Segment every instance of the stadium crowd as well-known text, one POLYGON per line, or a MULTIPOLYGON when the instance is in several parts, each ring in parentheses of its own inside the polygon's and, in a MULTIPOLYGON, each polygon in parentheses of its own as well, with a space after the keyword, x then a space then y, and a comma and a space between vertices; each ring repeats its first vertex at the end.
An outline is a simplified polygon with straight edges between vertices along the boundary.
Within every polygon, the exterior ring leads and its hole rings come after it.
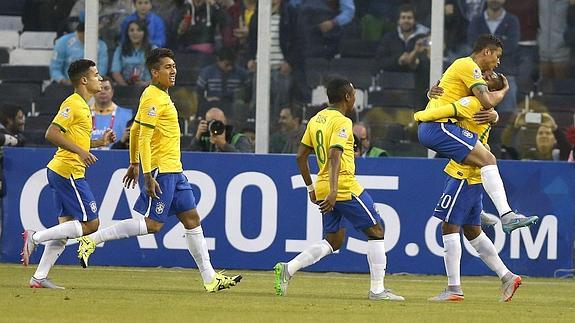
MULTIPOLYGON (((353 81, 358 91, 354 115, 357 155, 367 157, 400 156, 426 156, 426 150, 417 142, 417 125, 412 119, 413 112, 425 108, 429 80, 430 54, 431 0, 272 0, 271 33, 270 153, 295 153, 306 122, 325 103, 324 86, 333 75, 344 75, 353 81)), ((100 0, 98 69, 105 78, 106 91, 94 97, 92 108, 95 133, 112 127, 119 138, 110 148, 126 149, 129 131, 139 96, 151 78, 144 64, 146 55, 152 48, 167 47, 175 51, 178 65, 177 86, 170 92, 179 111, 183 150, 252 152, 255 123, 255 69, 257 65, 257 0, 100 0)), ((445 0, 444 69, 457 58, 469 55, 473 41, 479 34, 492 33, 503 40, 504 53, 497 71, 506 75, 511 89, 498 109, 500 120, 492 129, 490 145, 495 155, 502 159, 572 160, 575 141, 575 0, 445 0)), ((6 5, 0 15, 20 16, 24 32, 56 32, 48 77, 32 80, 12 79, 15 69, 0 70, 0 144, 14 146, 27 146, 46 146, 43 135, 59 104, 72 90, 66 71, 71 62, 83 56, 85 0, 27 0, 8 13, 16 4, 6 5), (15 113, 13 106, 22 106, 15 113)), ((13 49, 0 49, 0 62, 11 55, 13 49)))

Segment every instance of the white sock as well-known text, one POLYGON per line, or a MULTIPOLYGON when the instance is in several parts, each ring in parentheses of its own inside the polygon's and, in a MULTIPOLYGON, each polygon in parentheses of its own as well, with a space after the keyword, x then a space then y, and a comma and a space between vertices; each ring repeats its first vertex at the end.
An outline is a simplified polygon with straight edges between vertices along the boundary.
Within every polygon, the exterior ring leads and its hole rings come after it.
POLYGON ((43 254, 36 270, 33 276, 37 279, 43 279, 47 277, 50 270, 56 261, 64 250, 67 242, 67 239, 50 240, 45 244, 45 248, 43 254))
POLYGON ((496 208, 500 216, 512 210, 511 209, 508 203, 504 186, 497 165, 489 165, 481 168, 481 175, 483 186, 485 190, 490 197, 496 208))
POLYGON ((51 240, 70 239, 77 238, 83 236, 83 232, 81 223, 77 220, 65 222, 44 230, 35 232, 32 237, 32 238, 36 244, 51 240))
POLYGON ((375 294, 382 293, 385 289, 384 284, 384 280, 387 260, 386 255, 385 245, 383 239, 379 240, 368 240, 368 244, 367 257, 370 270, 371 283, 370 287, 370 291, 375 294))
POLYGON ((135 236, 148 234, 145 218, 131 218, 119 222, 113 225, 99 230, 89 235, 88 237, 93 240, 95 244, 99 244, 106 241, 112 240, 116 240, 130 237, 135 236))
POLYGON ((211 264, 208 250, 206 241, 204 237, 202 227, 198 225, 198 227, 191 229, 185 231, 185 235, 188 246, 189 251, 197 265, 201 275, 204 284, 211 282, 216 274, 211 264))
POLYGON ((453 233, 442 236, 444 247, 444 262, 448 279, 448 286, 460 286, 460 262, 462 251, 459 233, 453 233))
POLYGON ((329 244, 325 239, 315 243, 296 256, 295 258, 288 262, 288 272, 290 276, 292 276, 301 269, 311 265, 315 263, 324 257, 334 252, 330 244, 329 244))
POLYGON ((482 232, 478 237, 468 242, 470 243, 478 253, 483 262, 501 278, 509 271, 498 255, 495 247, 491 240, 482 232))

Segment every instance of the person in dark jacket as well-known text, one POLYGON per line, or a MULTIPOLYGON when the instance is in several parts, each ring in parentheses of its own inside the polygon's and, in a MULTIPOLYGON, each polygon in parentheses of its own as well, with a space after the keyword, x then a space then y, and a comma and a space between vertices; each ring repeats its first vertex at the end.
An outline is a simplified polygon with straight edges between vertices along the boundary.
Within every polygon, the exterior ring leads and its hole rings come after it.
POLYGON ((241 133, 234 133, 232 125, 227 125, 227 121, 224 112, 218 108, 214 107, 206 112, 205 119, 200 121, 195 137, 192 140, 190 148, 193 151, 216 152, 253 152, 253 147, 249 138, 241 133))
POLYGON ((0 110, 0 147, 5 146, 24 146, 25 142, 23 134, 25 125, 25 117, 22 108, 18 106, 10 104, 3 104, 0 110))

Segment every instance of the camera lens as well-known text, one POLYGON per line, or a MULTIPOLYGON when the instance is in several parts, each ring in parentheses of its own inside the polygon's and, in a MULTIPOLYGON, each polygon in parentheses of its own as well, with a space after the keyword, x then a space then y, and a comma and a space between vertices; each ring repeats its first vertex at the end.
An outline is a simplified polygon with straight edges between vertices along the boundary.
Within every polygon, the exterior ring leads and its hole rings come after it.
POLYGON ((218 120, 211 120, 208 125, 208 128, 211 133, 215 135, 219 135, 223 133, 225 129, 225 126, 223 122, 218 120))

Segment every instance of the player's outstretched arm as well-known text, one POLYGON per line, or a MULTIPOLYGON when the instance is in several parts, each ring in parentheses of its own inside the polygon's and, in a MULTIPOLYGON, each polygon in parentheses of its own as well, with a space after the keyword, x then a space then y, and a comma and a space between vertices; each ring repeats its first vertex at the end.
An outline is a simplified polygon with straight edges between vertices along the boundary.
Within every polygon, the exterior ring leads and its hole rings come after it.
POLYGON ((317 203, 316 202, 315 190, 313 186, 313 181, 311 177, 308 160, 309 155, 313 152, 313 149, 310 147, 300 143, 296 157, 296 160, 301 174, 305 184, 307 188, 310 199, 313 203, 317 203))
POLYGON ((448 104, 436 108, 419 111, 414 114, 414 120, 422 122, 432 122, 441 119, 451 117, 457 117, 457 110, 453 104, 448 104))
POLYGON ((500 76, 503 78, 504 86, 501 90, 497 91, 489 92, 487 85, 480 85, 473 87, 472 91, 474 95, 478 98, 481 104, 485 109, 489 109, 493 108, 499 104, 503 99, 509 90, 509 85, 507 79, 502 75, 500 76))
POLYGON ((46 132, 45 137, 51 143, 58 147, 69 151, 78 155, 83 163, 87 166, 93 165, 98 159, 88 151, 83 150, 83 149, 68 139, 62 134, 62 130, 55 124, 51 124, 48 128, 46 132))

